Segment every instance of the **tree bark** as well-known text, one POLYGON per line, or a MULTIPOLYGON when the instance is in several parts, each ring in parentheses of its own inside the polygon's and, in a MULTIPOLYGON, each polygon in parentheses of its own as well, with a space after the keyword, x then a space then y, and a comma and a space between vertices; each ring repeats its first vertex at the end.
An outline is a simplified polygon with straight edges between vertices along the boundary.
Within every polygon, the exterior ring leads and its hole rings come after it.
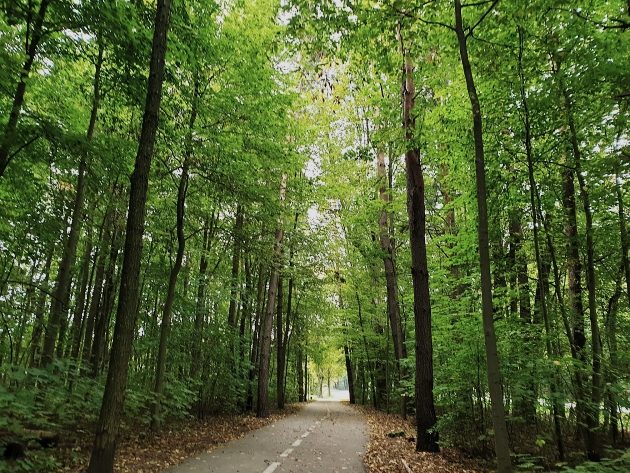
POLYGON ((156 135, 164 75, 168 25, 170 12, 170 0, 158 0, 157 4, 146 101, 140 138, 131 185, 120 289, 109 369, 93 448, 88 468, 88 473, 111 473, 113 469, 114 456, 127 383, 129 364, 137 317, 139 280, 149 173, 156 135))
MULTIPOLYGON (((416 451, 439 452, 439 436, 435 428, 437 422, 434 403, 433 386, 433 359, 430 294, 426 242, 426 214, 424 198, 424 180, 419 151, 413 142, 415 125, 414 109, 415 101, 415 87, 413 75, 413 66, 403 43, 402 35, 399 31, 403 58, 402 96, 403 100, 403 122, 406 144, 405 158, 407 179, 407 206, 409 221, 411 256, 411 269, 414 299, 415 345, 416 356, 415 367, 415 393, 417 436, 416 451)), ((401 338, 398 343, 405 343, 401 338)), ((402 337, 401 332, 396 337, 402 337)))
POLYGON ((472 111, 474 141, 475 145, 475 161, 478 214, 478 233, 480 261, 482 308, 489 392, 492 404, 492 413, 498 473, 510 473, 512 468, 506 421, 498 353, 493 318, 493 310, 488 231, 487 199, 482 120, 480 105, 468 55, 467 38, 463 24, 461 0, 455 0, 455 26, 463 72, 465 78, 472 111))
POLYGON ((13 100, 8 122, 5 128, 0 144, 0 178, 3 176, 9 163, 13 157, 10 153, 16 140, 16 136, 17 127, 24 100, 27 83, 35 58, 37 54, 37 50, 43 34, 43 25, 48 7, 52 2, 52 0, 41 0, 38 12, 35 18, 32 30, 32 35, 29 42, 27 37, 26 59, 21 69, 13 100))
MULTIPOLYGON (((270 279, 269 284, 267 302, 267 307, 261 322, 260 339, 260 354, 258 378, 258 391, 256 411, 257 417, 268 417, 268 388, 271 340, 271 335, 273 323, 273 315, 276 308, 276 300, 281 263, 282 251, 282 246, 284 233, 281 220, 279 220, 275 235, 275 239, 270 279)), ((286 191, 287 175, 283 174, 280 187, 280 203, 284 202, 286 191)))

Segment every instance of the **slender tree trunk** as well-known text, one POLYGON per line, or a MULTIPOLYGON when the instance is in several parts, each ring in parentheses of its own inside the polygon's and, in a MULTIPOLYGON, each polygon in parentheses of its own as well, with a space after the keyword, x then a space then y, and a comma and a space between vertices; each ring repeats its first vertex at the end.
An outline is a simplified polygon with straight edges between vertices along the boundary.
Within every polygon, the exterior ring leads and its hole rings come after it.
MULTIPOLYGON (((3 176, 9 163, 14 156, 10 154, 15 143, 17 127, 24 100, 28 80, 37 52, 38 47, 43 35, 43 25, 48 7, 52 2, 52 0, 41 0, 38 12, 35 18, 30 39, 27 36, 26 58, 19 75, 18 81, 14 95, 11 110, 9 116, 0 144, 0 178, 3 176)), ((27 27, 27 32, 31 29, 27 27)))
MULTIPOLYGON (((527 98, 525 78, 523 67, 524 39, 523 29, 519 26, 519 46, 518 65, 520 84, 520 92, 523 111, 523 122, 525 134, 524 139, 527 160, 530 203, 532 218, 536 264, 538 281, 537 289, 538 303, 538 309, 543 319, 545 330, 545 344, 548 357, 554 356, 551 343, 551 329, 547 306, 547 287, 546 280, 548 276, 548 271, 545 267, 542 256, 540 246, 538 216, 536 203, 537 187, 534 174, 533 148, 529 109, 527 98)), ((565 457, 563 437, 562 436, 560 407, 557 393, 560 380, 560 375, 556 366, 550 384, 550 389, 552 401, 552 413, 554 421, 554 432, 560 460, 563 461, 565 457)))
MULTIPOLYGON (((40 361, 40 342, 44 327, 44 316, 47 294, 46 292, 40 290, 35 311, 35 318, 30 345, 29 364, 31 367, 39 365, 40 361)), ((54 251, 49 251, 42 271, 44 275, 44 279, 40 282, 40 286, 47 289, 50 273, 50 269, 52 262, 54 251)))
MULTIPOLYGON (((379 238, 385 273, 387 293, 387 309, 392 336, 399 380, 407 376, 401 366, 401 361, 407 357, 404 334, 400 314, 400 306, 398 298, 398 283, 394 259, 394 248, 390 237, 389 228, 390 217, 387 207, 391 200, 388 190, 385 168, 385 153, 380 149, 377 153, 377 177, 379 181, 379 196, 384 206, 379 217, 379 238)), ((407 406, 406 397, 403 396, 401 402, 401 415, 406 418, 407 406)))
POLYGON ((193 152, 193 139, 194 127, 197 115, 198 80, 195 80, 193 95, 193 100, 189 122, 185 153, 178 190, 176 206, 176 224, 177 246, 175 261, 170 272, 167 293, 163 308, 159 343, 156 366, 155 382, 154 386, 155 402, 152 409, 151 430, 158 431, 162 423, 161 412, 161 406, 166 368, 166 358, 168 342, 171 328, 172 309, 175 297, 175 291, 184 256, 186 239, 184 234, 185 212, 185 207, 189 181, 189 167, 193 152))
POLYGON ((472 111, 475 150, 478 215, 478 233, 480 260, 482 307, 489 391, 492 404, 492 413, 498 473, 510 473, 512 468, 506 421, 498 353, 493 318, 493 311, 488 232, 487 197, 483 137, 482 118, 480 105, 468 55, 467 38, 463 24, 461 0, 455 0, 455 26, 459 47, 461 61, 472 111))
POLYGON ((91 226, 88 226, 88 236, 82 259, 81 266, 80 281, 73 313, 71 329, 71 334, 68 346, 68 355, 74 359, 78 358, 81 341, 81 328, 83 324, 87 293, 90 280, 90 271, 93 246, 92 243, 92 232, 91 226))
POLYGON ((277 405, 278 409, 283 409, 285 401, 284 384, 284 375, 286 355, 285 353, 286 343, 286 339, 283 332, 283 278, 281 274, 278 283, 276 321, 276 358, 277 374, 276 381, 277 405))
POLYGON ((250 355, 250 368, 248 378, 248 387, 246 405, 246 410, 249 411, 253 410, 253 388, 254 380, 256 375, 259 357, 259 353, 260 331, 261 321, 263 317, 262 312, 264 308, 264 290, 266 284, 262 262, 259 266, 258 275, 256 309, 256 316, 253 324, 252 335, 252 347, 250 355))
POLYGON ((142 127, 134 171, 131 177, 131 185, 120 289, 109 369, 93 448, 88 468, 88 473, 111 473, 113 469, 114 456, 126 390, 129 362, 136 325, 140 268, 149 172, 154 148, 162 90, 170 9, 170 0, 158 0, 157 4, 146 101, 142 127))
POLYGON ((202 342, 202 334, 205 306, 205 293, 207 285, 207 271, 208 263, 207 256, 209 237, 209 221, 206 216, 204 227, 198 277, 193 337, 191 367, 191 377, 194 381, 198 375, 201 362, 202 342))
POLYGON ((630 261, 628 255, 628 251, 629 243, 627 231, 623 197, 622 192, 622 185, 623 181, 620 175, 620 169, 616 168, 616 190, 619 221, 621 246, 620 244, 621 252, 621 259, 626 281, 626 290, 629 306, 630 304, 630 261))
MULTIPOLYGON (((260 338, 260 354, 258 378, 258 393, 256 411, 257 417, 268 417, 268 388, 271 342, 271 335, 273 323, 273 315, 276 308, 276 299, 278 287, 278 282, 281 268, 282 246, 284 233, 280 219, 276 230, 272 264, 268 291, 267 306, 264 316, 261 322, 260 338)), ((281 204, 285 199, 287 177, 285 173, 282 177, 280 189, 280 200, 281 204)))
POLYGON ((586 451, 588 459, 592 461, 599 461, 601 457, 601 440, 599 436, 599 417, 602 398, 602 384, 603 380, 602 365, 602 348, 597 311, 595 270, 592 211, 588 189, 581 168, 581 151, 579 147, 577 132, 574 121, 572 101, 566 88, 562 82, 562 90, 566 115, 569 126, 570 136, 575 168, 575 174, 578 180, 585 218, 586 232, 586 271, 589 317, 591 332, 592 368, 591 398, 586 410, 587 416, 586 451))
POLYGON ((242 207, 240 203, 237 206, 233 234, 233 250, 232 259, 231 280, 230 301, 228 313, 228 323, 230 327, 235 328, 237 324, 237 318, 236 318, 239 281, 238 283, 239 275, 240 259, 242 240, 243 220, 244 220, 242 207))
MULTIPOLYGON (((404 48, 402 35, 399 31, 403 58, 403 80, 402 85, 403 111, 403 124, 407 149, 405 155, 407 182, 407 206, 409 221, 411 256, 411 266, 414 300, 415 344, 416 357, 415 368, 415 393, 417 436, 416 451, 439 452, 439 437, 435 427, 437 422, 434 404, 433 385, 433 360, 431 314, 428 267, 425 236, 426 230, 426 221, 424 197, 424 180, 419 150, 413 145, 415 124, 414 112, 415 98, 415 87, 413 75, 413 66, 409 57, 409 52, 404 48)), ((405 343, 401 338, 399 344, 405 343)), ((396 337, 402 337, 401 332, 396 337)))
POLYGON ((93 344, 91 348, 90 359, 92 367, 92 377, 96 378, 100 373, 106 351, 108 330, 110 324, 111 314, 113 307, 115 293, 116 263, 118 258, 120 242, 120 233, 117 222, 117 217, 115 214, 114 218, 115 222, 112 231, 110 249, 107 267, 104 273, 104 281, 101 300, 95 319, 93 344))

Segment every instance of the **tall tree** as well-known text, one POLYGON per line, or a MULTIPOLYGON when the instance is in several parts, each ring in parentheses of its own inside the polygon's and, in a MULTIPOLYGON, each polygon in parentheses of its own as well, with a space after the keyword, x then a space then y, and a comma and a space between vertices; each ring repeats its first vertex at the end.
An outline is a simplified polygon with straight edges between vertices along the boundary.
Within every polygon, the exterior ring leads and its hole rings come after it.
POLYGON ((170 13, 170 0, 158 0, 155 19, 147 92, 141 132, 131 183, 119 298, 108 375, 93 448, 88 468, 88 473, 111 473, 113 469, 115 451, 126 388, 130 354, 135 332, 138 301, 139 278, 149 173, 155 142, 164 76, 168 29, 170 13))
MULTIPOLYGON (((492 287, 490 268, 486 179, 482 118, 480 104, 469 58, 467 41, 473 29, 464 27, 462 15, 462 5, 460 0, 454 0, 455 24, 455 32, 457 37, 462 68, 466 83, 472 114, 475 155, 476 186, 478 214, 478 239, 481 282, 482 312, 486 353, 489 392, 492 404, 492 411, 497 469, 498 473, 510 473, 512 469, 506 422, 496 337, 493 316, 492 287)), ((493 9, 497 2, 495 0, 481 17, 480 22, 493 9)))

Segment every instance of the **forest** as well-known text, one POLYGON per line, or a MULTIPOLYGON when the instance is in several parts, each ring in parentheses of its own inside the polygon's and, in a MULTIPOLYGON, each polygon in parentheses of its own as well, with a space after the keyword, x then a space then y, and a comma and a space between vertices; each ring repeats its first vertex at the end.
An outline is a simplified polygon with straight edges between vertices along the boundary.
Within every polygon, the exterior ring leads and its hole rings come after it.
MULTIPOLYGON (((413 471, 513 471, 630 472, 630 273, 628 223, 630 195, 630 0, 0 0, 0 453, 0 472, 113 471, 161 471, 120 467, 119 448, 133 434, 147 444, 179 425, 193 426, 216 419, 270 419, 330 390, 331 381, 344 379, 356 410, 414 425, 407 443, 424 462, 443 461, 446 466, 413 471), (479 469, 447 467, 455 452, 479 469)), ((365 471, 412 471, 383 463, 365 471)))

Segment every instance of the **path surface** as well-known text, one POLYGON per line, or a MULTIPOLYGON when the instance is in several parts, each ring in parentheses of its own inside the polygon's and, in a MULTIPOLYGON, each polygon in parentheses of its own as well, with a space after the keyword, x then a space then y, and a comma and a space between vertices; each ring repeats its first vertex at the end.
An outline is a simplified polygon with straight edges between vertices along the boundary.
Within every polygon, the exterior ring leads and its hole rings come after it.
POLYGON ((246 473, 347 473, 364 472, 362 457, 367 440, 365 423, 358 413, 347 405, 333 401, 317 401, 308 404, 297 413, 261 429, 251 432, 243 438, 226 444, 212 451, 198 455, 184 463, 165 471, 168 473, 229 473, 233 472, 246 473))

